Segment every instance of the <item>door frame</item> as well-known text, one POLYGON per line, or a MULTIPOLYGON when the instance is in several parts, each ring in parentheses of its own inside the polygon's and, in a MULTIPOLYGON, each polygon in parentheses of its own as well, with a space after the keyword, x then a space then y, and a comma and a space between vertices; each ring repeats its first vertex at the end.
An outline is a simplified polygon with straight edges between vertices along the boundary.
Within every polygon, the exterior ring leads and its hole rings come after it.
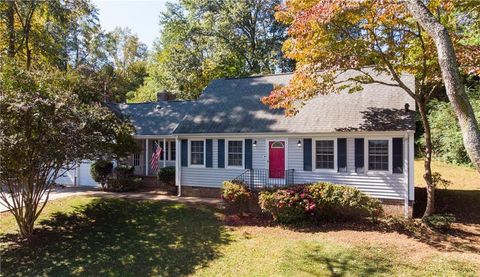
MULTIPOLYGON (((270 142, 281 141, 283 141, 285 146, 284 155, 285 153, 285 170, 288 170, 288 139, 286 138, 267 138, 269 139, 265 139, 266 143, 265 150, 265 167, 268 173, 269 173, 269 165, 270 163, 269 158, 269 154, 270 142)), ((284 178, 272 178, 275 179, 285 179, 286 177, 284 174, 284 178)), ((270 179, 270 176, 267 177, 270 179)))

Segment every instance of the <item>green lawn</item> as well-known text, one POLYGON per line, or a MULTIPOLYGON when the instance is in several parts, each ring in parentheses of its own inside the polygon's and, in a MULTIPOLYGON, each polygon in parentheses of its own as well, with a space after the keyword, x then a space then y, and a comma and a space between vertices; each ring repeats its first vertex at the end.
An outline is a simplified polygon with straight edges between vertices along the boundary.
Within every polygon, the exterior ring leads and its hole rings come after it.
MULTIPOLYGON (((436 200, 437 212, 442 213, 454 213, 459 222, 467 223, 480 224, 480 175, 475 169, 462 166, 457 166, 438 161, 432 161, 432 171, 441 173, 442 177, 452 182, 452 184, 446 188, 439 186, 436 193, 436 200)), ((423 213, 426 203, 426 192, 423 177, 423 160, 415 160, 415 187, 416 185, 415 196, 416 202, 414 212, 414 216, 421 217, 423 213)))
POLYGON ((34 241, 28 244, 18 244, 10 242, 15 225, 10 215, 0 215, 1 263, 1 272, 6 276, 63 276, 67 275, 80 276, 183 276, 187 275, 202 276, 425 276, 478 276, 478 255, 473 253, 441 252, 404 235, 374 231, 356 230, 337 230, 295 231, 276 226, 228 226, 222 219, 222 214, 213 208, 200 206, 192 207, 170 202, 141 201, 79 197, 74 197, 49 202, 34 241))

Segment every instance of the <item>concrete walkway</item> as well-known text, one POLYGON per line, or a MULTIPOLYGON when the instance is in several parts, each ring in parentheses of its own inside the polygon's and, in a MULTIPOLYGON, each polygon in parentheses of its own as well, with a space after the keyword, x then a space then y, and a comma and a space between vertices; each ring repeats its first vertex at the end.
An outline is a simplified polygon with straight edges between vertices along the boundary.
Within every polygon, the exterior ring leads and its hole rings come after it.
MULTIPOLYGON (((48 201, 59 199, 72 196, 81 196, 86 195, 96 197, 114 197, 130 199, 145 200, 156 200, 171 201, 183 203, 220 205, 223 201, 221 199, 213 198, 187 197, 180 197, 171 195, 159 190, 150 190, 131 192, 118 193, 112 192, 105 192, 98 188, 88 187, 66 187, 62 188, 56 188, 51 191, 48 201)), ((8 210, 2 201, 0 199, 0 213, 8 210)))

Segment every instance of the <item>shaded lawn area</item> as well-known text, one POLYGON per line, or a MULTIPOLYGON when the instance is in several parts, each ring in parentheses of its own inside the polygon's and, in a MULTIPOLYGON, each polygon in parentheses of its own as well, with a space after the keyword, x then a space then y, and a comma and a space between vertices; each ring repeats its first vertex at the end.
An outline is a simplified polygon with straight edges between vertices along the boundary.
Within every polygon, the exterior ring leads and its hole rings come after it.
MULTIPOLYGON (((215 217, 212 210, 204 208, 192 208, 179 204, 156 201, 133 201, 118 199, 90 199, 86 197, 76 197, 49 202, 50 218, 41 221, 32 243, 27 244, 5 243, 12 240, 12 235, 2 235, 3 247, 0 253, 2 260, 2 273, 6 276, 18 275, 23 276, 148 276, 152 275, 169 276, 188 275, 197 267, 205 264, 216 256, 218 247, 228 242, 228 234, 215 217), (69 213, 63 211, 63 207, 83 203, 75 208, 69 213)), ((11 219, 4 215, 0 220, 3 231, 11 228, 11 219)))
MULTIPOLYGON (((453 165, 437 161, 432 161, 432 170, 441 174, 443 178, 453 182, 450 186, 446 188, 439 186, 436 191, 436 207, 438 213, 450 213, 454 214, 459 222, 471 224, 480 224, 480 175, 475 169, 467 167, 453 165)), ((424 172, 422 160, 415 160, 415 196, 414 217, 421 217, 425 209, 426 203, 426 194, 425 183, 422 176, 424 172)))
POLYGON ((331 230, 326 227, 308 231, 286 229, 280 226, 230 226, 218 209, 211 207, 198 206, 193 207, 171 202, 150 201, 81 197, 73 197, 50 202, 36 233, 34 241, 28 244, 19 244, 12 242, 13 221, 9 215, 0 215, 0 237, 3 242, 0 254, 2 258, 2 273, 6 276, 184 276, 342 276, 438 276, 478 276, 478 256, 470 253, 466 256, 437 251, 404 235, 374 231, 367 231, 350 227, 340 226, 338 230, 331 230))

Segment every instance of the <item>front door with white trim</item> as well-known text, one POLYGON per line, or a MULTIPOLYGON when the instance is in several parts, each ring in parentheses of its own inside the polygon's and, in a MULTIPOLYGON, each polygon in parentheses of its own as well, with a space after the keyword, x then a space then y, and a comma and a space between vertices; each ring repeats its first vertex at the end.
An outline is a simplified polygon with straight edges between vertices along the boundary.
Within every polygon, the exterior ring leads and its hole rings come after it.
POLYGON ((272 140, 268 142, 268 147, 269 169, 269 178, 281 178, 281 179, 285 178, 285 156, 286 142, 282 140, 272 140))

